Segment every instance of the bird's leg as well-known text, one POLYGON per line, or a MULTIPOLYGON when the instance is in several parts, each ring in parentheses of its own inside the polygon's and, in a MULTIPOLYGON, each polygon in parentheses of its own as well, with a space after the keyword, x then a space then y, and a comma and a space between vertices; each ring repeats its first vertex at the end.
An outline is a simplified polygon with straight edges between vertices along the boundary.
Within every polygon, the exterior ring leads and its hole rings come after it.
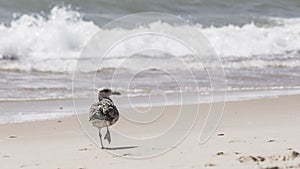
POLYGON ((99 128, 99 136, 101 145, 101 149, 105 149, 104 148, 102 141, 101 128, 99 128))
POLYGON ((104 138, 105 139, 107 139, 110 145, 111 142, 111 138, 109 130, 107 125, 106 123, 107 132, 104 138))

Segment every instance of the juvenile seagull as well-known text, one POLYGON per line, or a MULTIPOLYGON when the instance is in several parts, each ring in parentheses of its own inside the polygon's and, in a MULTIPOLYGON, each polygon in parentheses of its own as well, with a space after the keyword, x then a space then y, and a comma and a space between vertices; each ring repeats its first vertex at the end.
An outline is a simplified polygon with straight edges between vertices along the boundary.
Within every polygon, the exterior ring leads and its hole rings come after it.
POLYGON ((107 139, 110 145, 111 139, 110 133, 108 127, 114 124, 118 121, 119 117, 119 113, 111 98, 109 97, 112 95, 119 95, 122 93, 118 92, 114 92, 110 89, 104 89, 99 91, 98 96, 99 102, 92 104, 89 111, 89 121, 93 126, 97 127, 99 131, 99 135, 101 146, 102 149, 106 148, 103 145, 102 140, 101 129, 106 126, 107 132, 105 136, 104 139, 107 139))

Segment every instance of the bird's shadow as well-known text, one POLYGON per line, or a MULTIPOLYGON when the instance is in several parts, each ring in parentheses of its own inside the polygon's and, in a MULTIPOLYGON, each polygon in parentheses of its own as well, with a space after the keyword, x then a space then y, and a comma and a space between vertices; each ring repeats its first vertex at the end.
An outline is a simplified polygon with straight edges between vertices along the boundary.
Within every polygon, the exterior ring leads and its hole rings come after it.
POLYGON ((138 148, 138 146, 125 146, 121 147, 106 147, 103 149, 108 150, 122 150, 129 149, 138 148))

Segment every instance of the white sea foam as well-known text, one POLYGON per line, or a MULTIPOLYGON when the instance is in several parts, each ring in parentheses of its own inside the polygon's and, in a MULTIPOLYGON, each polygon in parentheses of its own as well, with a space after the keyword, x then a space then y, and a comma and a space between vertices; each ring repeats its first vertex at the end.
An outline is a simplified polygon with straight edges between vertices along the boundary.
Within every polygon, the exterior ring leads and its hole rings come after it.
MULTIPOLYGON (((96 32, 100 31, 106 35, 104 41, 109 41, 111 37, 124 32, 134 33, 141 30, 147 32, 159 29, 165 30, 168 32, 178 32, 184 35, 189 31, 189 36, 194 34, 194 26, 186 25, 178 25, 176 26, 158 21, 150 24, 146 27, 139 27, 132 29, 112 28, 114 29, 102 29, 91 21, 82 20, 82 14, 67 7, 54 7, 47 17, 38 14, 32 15, 22 15, 16 18, 8 25, 0 24, 0 69, 4 70, 8 70, 54 72, 72 72, 82 49, 87 42, 96 32)), ((269 18, 278 24, 272 25, 258 26, 252 23, 241 26, 230 25, 219 27, 202 27, 200 24, 196 25, 209 41, 218 55, 225 59, 224 68, 239 68, 256 67, 261 68, 268 66, 299 67, 300 65, 299 57, 281 62, 282 61, 261 59, 256 60, 252 59, 248 60, 243 58, 250 58, 254 56, 262 56, 269 58, 275 55, 285 55, 290 52, 297 53, 300 49, 300 18, 289 19, 277 18, 269 18), (238 58, 243 61, 226 63, 226 58, 238 58)), ((186 48, 175 44, 157 40, 157 37, 151 37, 138 42, 147 44, 154 48, 161 45, 167 49, 171 47, 178 56, 187 56, 191 54, 186 48)), ((128 52, 128 46, 120 46, 113 53, 116 57, 125 56, 128 52)), ((117 67, 122 62, 122 58, 117 61, 106 60, 109 68, 117 67)), ((129 46, 134 48, 137 42, 133 42, 129 46)), ((150 57, 154 57, 158 60, 162 58, 151 55, 150 57)), ((193 66, 194 60, 189 62, 193 66)), ((128 66, 132 68, 138 64, 128 66)), ((194 39, 194 43, 197 43, 197 39, 194 39)), ((90 72, 96 70, 86 70, 90 72)), ((200 65, 194 65, 195 68, 200 65)))
POLYGON ((209 40, 218 54, 218 55, 223 56, 227 56, 246 57, 250 57, 256 55, 264 55, 268 56, 273 55, 284 54, 290 51, 300 51, 300 18, 296 19, 278 19, 272 19, 277 21, 278 25, 270 27, 259 27, 252 23, 240 27, 232 25, 227 26, 218 28, 214 27, 207 28, 202 30, 209 40))
POLYGON ((42 71, 65 72, 71 71, 74 65, 80 51, 89 38, 100 29, 92 22, 82 20, 79 12, 70 10, 66 7, 59 8, 55 6, 47 17, 43 17, 40 15, 23 15, 11 22, 9 26, 0 25, 0 58, 12 61, 4 62, 1 65, 1 69, 15 69, 27 71, 35 70, 42 71))

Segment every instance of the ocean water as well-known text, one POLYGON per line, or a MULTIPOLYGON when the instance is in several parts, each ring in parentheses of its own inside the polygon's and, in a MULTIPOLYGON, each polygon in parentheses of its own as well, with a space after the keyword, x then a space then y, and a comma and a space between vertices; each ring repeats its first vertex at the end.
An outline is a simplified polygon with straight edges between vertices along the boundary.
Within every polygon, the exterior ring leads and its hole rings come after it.
MULTIPOLYGON (((0 1, 0 95, 2 123, 51 118, 74 113, 70 106, 71 102, 65 103, 64 107, 69 107, 68 112, 59 110, 56 112, 52 109, 40 111, 29 106, 26 111, 6 105, 10 102, 31 104, 37 102, 61 100, 82 99, 87 99, 82 107, 88 109, 89 99, 93 99, 98 88, 106 86, 111 86, 122 93, 121 97, 115 98, 120 107, 128 107, 128 97, 132 106, 143 106, 167 104, 178 104, 183 102, 175 98, 180 94, 188 95, 183 104, 211 102, 211 91, 210 78, 204 67, 193 59, 192 54, 180 46, 176 46, 176 56, 164 52, 150 51, 136 54, 128 59, 128 47, 134 47, 141 43, 146 43, 164 47, 172 45, 151 37, 140 42, 129 43, 128 46, 122 46, 115 50, 112 57, 105 58, 99 67, 95 69, 88 67, 81 70, 84 75, 79 79, 75 79, 75 83, 80 86, 72 93, 73 73, 82 50, 95 33, 100 32, 106 35, 104 41, 108 41, 115 35, 123 33, 135 33, 137 30, 147 32, 158 29, 179 33, 188 36, 194 35, 192 31, 195 27, 207 38, 215 52, 220 58, 224 69, 226 86, 223 90, 227 92, 226 100, 240 100, 296 94, 300 94, 300 0, 273 1, 265 0, 240 1, 234 0, 194 0, 190 1, 180 0, 173 1, 167 0, 154 2, 148 1, 120 1, 112 0, 66 1, 62 2, 46 0, 37 1, 0 1), (186 20, 188 24, 179 24, 172 20, 166 21, 156 20, 146 25, 135 25, 135 20, 122 26, 106 29, 102 27, 113 19, 138 12, 161 12, 175 15, 186 20), (145 70, 138 74, 132 74, 137 70, 142 70, 143 63, 148 63, 158 67, 151 69, 145 70), (172 99, 166 102, 159 100, 165 95, 170 95, 172 99), (183 60, 187 67, 183 67, 181 62, 176 61, 177 57, 183 60), (188 73, 191 68, 194 74, 188 73), (84 85, 90 83, 95 85, 84 85)), ((142 20, 145 18, 136 18, 142 20)))

